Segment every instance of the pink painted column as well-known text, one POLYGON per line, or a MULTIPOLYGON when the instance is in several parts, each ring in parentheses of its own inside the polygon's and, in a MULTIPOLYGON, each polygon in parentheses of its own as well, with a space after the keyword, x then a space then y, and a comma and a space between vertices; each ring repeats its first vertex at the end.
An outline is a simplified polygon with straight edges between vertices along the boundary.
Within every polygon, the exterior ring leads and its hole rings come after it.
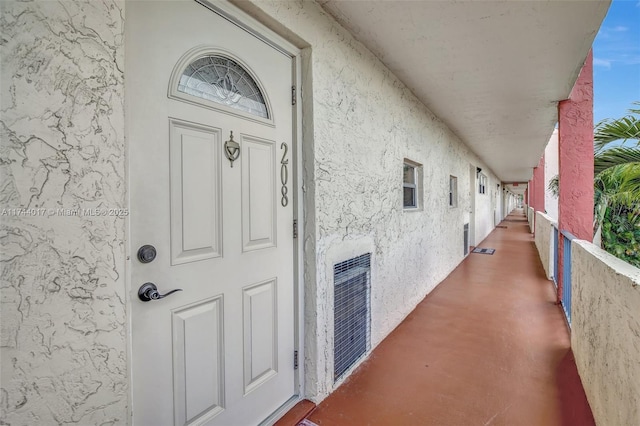
MULTIPOLYGON (((533 179, 532 194, 534 211, 545 212, 545 175, 544 171, 545 167, 545 159, 544 154, 540 160, 537 167, 534 168, 533 179)), ((535 233, 535 213, 534 215, 533 221, 534 225, 534 235, 535 233)))
MULTIPOLYGON (((590 51, 581 70, 580 74, 573 88, 569 99, 560 102, 558 107, 559 129, 559 230, 571 232, 576 238, 593 241, 594 172, 593 163, 594 152, 593 143, 593 57, 590 51)), ((563 239, 559 238, 559 254, 558 267, 561 272, 564 261, 563 256, 563 239)), ((562 278, 562 273, 558 276, 558 301, 562 296, 563 287, 562 278)))

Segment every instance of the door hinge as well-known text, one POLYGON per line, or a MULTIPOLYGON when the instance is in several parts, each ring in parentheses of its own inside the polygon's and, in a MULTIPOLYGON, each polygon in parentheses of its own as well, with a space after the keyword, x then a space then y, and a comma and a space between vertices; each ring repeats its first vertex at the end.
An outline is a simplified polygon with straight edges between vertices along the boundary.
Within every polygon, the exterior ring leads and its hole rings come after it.
POLYGON ((299 365, 299 361, 298 350, 294 350, 294 369, 298 369, 299 365))
POLYGON ((292 105, 296 105, 297 101, 296 94, 296 86, 292 86, 292 105))
POLYGON ((293 237, 294 239, 298 238, 298 221, 299 220, 295 219, 293 221, 293 237))

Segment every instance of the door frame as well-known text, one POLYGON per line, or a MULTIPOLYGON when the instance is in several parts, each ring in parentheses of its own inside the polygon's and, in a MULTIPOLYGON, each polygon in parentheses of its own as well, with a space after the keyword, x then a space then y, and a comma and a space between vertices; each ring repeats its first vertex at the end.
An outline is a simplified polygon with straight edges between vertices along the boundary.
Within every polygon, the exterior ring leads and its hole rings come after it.
POLYGON ((469 215, 469 239, 468 241, 469 247, 475 246, 476 208, 477 174, 477 165, 470 163, 469 167, 470 179, 469 184, 470 182, 469 191, 470 196, 469 215))
MULTIPOLYGON (((297 222, 298 236, 294 241, 293 265, 294 305, 294 347, 298 352, 298 368, 294 373, 294 395, 284 404, 261 423, 267 425, 272 424, 303 398, 304 382, 304 253, 304 239, 302 230, 304 229, 303 201, 302 152, 302 104, 300 95, 302 84, 302 67, 301 50, 261 23, 228 1, 193 0, 211 11, 241 28, 292 59, 292 80, 296 88, 292 117, 291 159, 292 177, 290 197, 293 209, 293 217, 297 222)), ((129 353, 127 355, 127 365, 129 380, 129 400, 128 417, 133 425, 134 420, 133 379, 135 373, 132 368, 132 304, 136 302, 131 295, 137 291, 136 283, 132 283, 132 270, 131 263, 135 257, 136 249, 131 246, 131 224, 128 218, 126 222, 125 241, 127 265, 126 271, 127 293, 127 313, 129 353)), ((129 158, 126 164, 127 188, 130 188, 131 165, 129 158)), ((128 127, 127 123, 130 119, 130 113, 125 113, 126 136, 128 141, 128 127)))

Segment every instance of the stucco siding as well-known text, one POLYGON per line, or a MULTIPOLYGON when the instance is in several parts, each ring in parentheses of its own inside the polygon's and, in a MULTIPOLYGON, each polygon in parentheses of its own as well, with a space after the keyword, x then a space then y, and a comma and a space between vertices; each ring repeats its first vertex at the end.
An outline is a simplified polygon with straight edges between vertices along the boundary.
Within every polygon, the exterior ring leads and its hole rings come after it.
POLYGON ((554 177, 558 176, 559 171, 558 146, 558 130, 555 128, 545 149, 545 208, 547 215, 557 221, 558 219, 558 198, 552 194, 552 193, 548 188, 549 183, 554 177))
POLYGON ((640 361, 638 357, 640 350, 640 320, 637 315, 640 310, 640 270, 613 256, 586 241, 574 240, 572 244, 572 331, 571 336, 573 352, 583 385, 597 424, 606 425, 640 425, 640 361))
MULTIPOLYGON (((127 208, 124 126, 124 2, 63 2, 2 2, 2 124, 2 201, 9 207, 45 208, 43 216, 2 216, 2 358, 3 420, 11 424, 56 423, 81 424, 128 423, 129 391, 126 314, 125 218, 87 215, 77 209, 127 208)), ((493 228, 497 177, 376 58, 313 1, 261 1, 241 6, 303 48, 302 65, 305 283, 305 364, 305 396, 319 402, 333 389, 333 264, 368 251, 372 253, 372 344, 373 348, 463 259, 463 225, 470 221, 471 192, 475 198, 475 237, 479 243, 493 228), (402 208, 402 165, 405 158, 423 164, 422 206, 411 212, 402 208), (486 194, 478 194, 476 182, 470 179, 470 166, 481 167, 488 178, 486 194), (449 175, 458 177, 458 207, 448 206, 449 175)))
POLYGON ((593 134, 593 54, 590 50, 569 98, 558 103, 558 112, 559 168, 562 172, 559 177, 559 189, 558 208, 562 213, 559 217, 559 229, 568 230, 577 238, 593 242, 593 224, 594 176, 593 159, 594 155, 593 134))
POLYGON ((96 212, 125 207, 125 182, 123 80, 123 33, 124 3, 116 1, 74 2, 21 2, 3 1, 0 5, 2 84, 1 150, 0 155, 2 213, 0 241, 2 245, 1 281, 2 303, 1 359, 2 423, 14 425, 59 424, 126 424, 128 420, 128 390, 125 288, 125 219, 96 212))
POLYGON ((536 218, 535 222, 536 226, 535 238, 535 242, 546 276, 551 279, 553 275, 553 226, 556 222, 552 218, 545 214, 540 212, 536 212, 536 218))
POLYGON ((281 33, 294 33, 301 46, 311 51, 309 65, 302 75, 312 79, 312 90, 302 92, 304 105, 312 104, 313 123, 305 122, 305 130, 313 135, 313 145, 305 139, 303 149, 313 149, 312 164, 305 164, 305 186, 315 194, 313 218, 305 218, 315 226, 306 231, 305 239, 316 243, 316 252, 306 252, 307 270, 315 270, 316 274, 305 282, 307 317, 306 332, 306 396, 319 402, 333 389, 333 361, 332 267, 334 263, 368 251, 372 251, 372 345, 376 345, 463 259, 463 224, 469 221, 470 184, 476 196, 477 241, 483 240, 493 227, 492 185, 494 192, 498 178, 384 66, 331 17, 313 2, 260 2, 244 8, 264 22, 277 22, 281 33), (417 211, 404 211, 402 207, 402 165, 404 157, 424 165, 423 209, 417 211), (486 196, 477 194, 476 182, 470 182, 470 164, 482 167, 488 179, 486 196), (458 177, 458 208, 448 206, 449 175, 458 177))

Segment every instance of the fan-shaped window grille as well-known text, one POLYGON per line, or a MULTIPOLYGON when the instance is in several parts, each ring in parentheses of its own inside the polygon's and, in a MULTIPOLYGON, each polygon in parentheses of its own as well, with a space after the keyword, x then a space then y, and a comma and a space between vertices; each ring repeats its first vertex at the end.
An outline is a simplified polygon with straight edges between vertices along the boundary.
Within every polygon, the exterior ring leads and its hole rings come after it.
POLYGON ((190 63, 183 72, 178 83, 178 91, 193 96, 217 103, 265 118, 270 118, 265 99, 257 84, 251 76, 241 65, 229 58, 217 55, 210 55, 198 59, 190 63))

